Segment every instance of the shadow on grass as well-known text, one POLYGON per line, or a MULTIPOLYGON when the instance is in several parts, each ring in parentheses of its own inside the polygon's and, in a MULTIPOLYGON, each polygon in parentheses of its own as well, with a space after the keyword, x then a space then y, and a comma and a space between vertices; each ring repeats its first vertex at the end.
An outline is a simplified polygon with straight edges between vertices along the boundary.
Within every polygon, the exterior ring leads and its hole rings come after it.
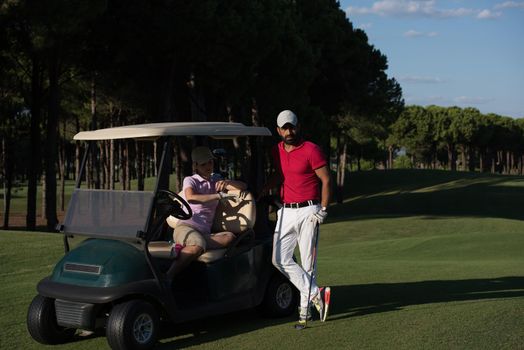
MULTIPOLYGON (((329 319, 331 321, 377 313, 401 310, 407 306, 433 303, 507 298, 524 297, 524 277, 501 277, 499 278, 463 280, 426 281, 402 283, 384 283, 357 285, 332 286, 332 302, 329 319)), ((155 349, 165 349, 184 348, 213 342, 217 340, 255 331, 263 328, 294 321, 295 315, 284 318, 263 318, 254 310, 248 310, 182 324, 164 324, 160 342, 155 349)), ((92 337, 105 336, 98 332, 92 337)))
POLYGON ((393 283, 338 286, 332 287, 332 303, 330 319, 334 320, 376 313, 400 310, 407 306, 442 302, 465 301, 519 297, 524 297, 524 277, 502 277, 498 278, 462 280, 427 281, 404 283, 393 283))
POLYGON ((165 324, 163 328, 163 333, 161 336, 163 343, 159 344, 155 349, 165 349, 184 348, 212 342, 216 340, 254 331, 279 324, 291 322, 296 319, 296 315, 283 318, 272 318, 262 317, 257 311, 252 309, 215 317, 205 319, 182 324, 165 324), (170 339, 170 338, 178 337, 178 339, 170 339))
MULTIPOLYGON (((293 321, 297 318, 294 316, 283 318, 267 318, 263 317, 255 310, 245 310, 224 315, 199 320, 180 324, 175 324, 166 322, 162 324, 161 335, 155 349, 179 349, 213 342, 217 340, 234 336, 258 330, 270 326, 293 321)), ((104 329, 99 329, 95 332, 84 336, 76 334, 71 343, 79 342, 91 339, 106 337, 104 329)))
POLYGON ((488 217, 524 220, 524 177, 471 173, 461 173, 442 171, 418 170, 397 170, 395 171, 374 171, 358 173, 354 173, 350 176, 347 197, 343 204, 337 205, 330 209, 330 221, 343 221, 356 217, 360 219, 385 217, 430 216, 455 216, 488 217))

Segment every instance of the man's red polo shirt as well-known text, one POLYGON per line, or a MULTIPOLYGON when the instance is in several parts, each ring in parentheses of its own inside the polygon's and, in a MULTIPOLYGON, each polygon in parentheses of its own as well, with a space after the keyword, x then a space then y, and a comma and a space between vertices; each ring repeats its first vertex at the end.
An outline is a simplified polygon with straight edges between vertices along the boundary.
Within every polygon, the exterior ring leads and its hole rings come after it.
POLYGON ((281 188, 281 198, 284 203, 289 203, 302 202, 310 200, 320 200, 320 192, 319 179, 315 172, 315 170, 327 165, 326 159, 319 146, 309 141, 305 141, 289 153, 284 148, 284 144, 282 141, 272 149, 272 155, 275 162, 276 171, 280 171, 283 181, 281 188))

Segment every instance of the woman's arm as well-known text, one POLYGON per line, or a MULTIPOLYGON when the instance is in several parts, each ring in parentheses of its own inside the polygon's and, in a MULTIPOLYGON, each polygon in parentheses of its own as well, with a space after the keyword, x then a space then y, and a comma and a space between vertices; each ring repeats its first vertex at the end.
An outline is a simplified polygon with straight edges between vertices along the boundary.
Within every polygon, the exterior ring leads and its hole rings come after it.
POLYGON ((187 187, 184 191, 184 193, 186 200, 190 203, 196 204, 201 203, 209 202, 215 200, 219 200, 221 196, 217 193, 209 194, 197 194, 192 187, 187 187))
POLYGON ((242 191, 247 189, 247 184, 241 181, 235 180, 219 180, 221 181, 217 181, 215 187, 217 192, 222 192, 226 190, 228 191, 231 190, 238 190, 242 191))

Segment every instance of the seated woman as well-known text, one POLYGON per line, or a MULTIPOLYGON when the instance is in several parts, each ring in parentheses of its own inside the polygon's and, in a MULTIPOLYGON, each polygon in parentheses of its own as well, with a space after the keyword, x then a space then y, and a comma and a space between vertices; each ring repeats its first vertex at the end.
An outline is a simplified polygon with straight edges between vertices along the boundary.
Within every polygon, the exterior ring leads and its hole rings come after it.
POLYGON ((172 277, 178 273, 207 250, 227 247, 235 239, 235 235, 231 232, 210 233, 213 222, 216 208, 219 200, 224 199, 234 199, 235 195, 226 193, 230 190, 244 190, 248 187, 242 181, 217 180, 212 176, 214 161, 214 156, 208 147, 196 147, 191 154, 195 174, 184 178, 183 185, 183 196, 190 205, 194 215, 188 220, 177 222, 174 231, 174 242, 183 246, 177 261, 169 273, 172 277))

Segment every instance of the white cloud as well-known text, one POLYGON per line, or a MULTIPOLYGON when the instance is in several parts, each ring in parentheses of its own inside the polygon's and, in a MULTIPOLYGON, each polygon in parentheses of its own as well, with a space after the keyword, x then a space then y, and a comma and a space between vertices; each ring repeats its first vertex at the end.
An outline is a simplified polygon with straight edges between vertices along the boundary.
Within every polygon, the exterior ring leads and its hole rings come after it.
POLYGON ((413 30, 410 30, 404 33, 405 38, 406 37, 417 37, 424 36, 424 33, 413 30))
POLYGON ((424 33, 426 32, 421 32, 413 30, 410 30, 402 34, 406 37, 412 38, 419 37, 434 37, 438 35, 438 33, 436 32, 430 32, 424 33))
POLYGON ((414 96, 410 95, 405 97, 405 102, 409 104, 430 105, 434 104, 447 105, 453 104, 451 101, 443 96, 438 95, 426 96, 414 96))
POLYGON ((426 84, 436 84, 445 82, 444 80, 438 77, 434 77, 414 76, 403 76, 399 78, 400 81, 405 83, 426 84))
POLYGON ((459 104, 470 104, 468 105, 475 104, 483 104, 494 101, 494 99, 493 98, 483 97, 460 96, 455 98, 454 97, 454 102, 458 103, 459 104))
POLYGON ((374 25, 370 22, 366 23, 363 23, 359 25, 356 26, 359 28, 365 30, 370 28, 374 25))
MULTIPOLYGON (((464 8, 465 7, 455 8, 447 8, 437 7, 437 0, 383 0, 376 1, 369 7, 357 7, 349 6, 346 10, 349 16, 362 15, 397 16, 404 17, 408 16, 412 17, 435 18, 451 18, 473 16, 479 19, 496 18, 500 16, 502 12, 496 12, 486 9, 464 8)), ((509 1, 500 5, 507 6, 520 6, 521 2, 518 3, 509 1)))
POLYGON ((524 10, 524 1, 505 1, 507 2, 500 3, 495 5, 494 8, 497 9, 519 8, 523 8, 524 10))
POLYGON ((436 7, 436 0, 423 0, 419 1, 405 0, 383 0, 374 2, 371 7, 348 7, 347 11, 350 15, 371 14, 386 16, 409 15, 413 16, 436 17, 457 17, 469 15, 475 12, 475 10, 466 8, 448 9, 440 9, 436 7))
POLYGON ((503 14, 500 12, 493 12, 489 10, 485 9, 481 11, 480 11, 477 16, 478 19, 492 19, 500 17, 503 14))
POLYGON ((477 107, 477 108, 481 105, 485 105, 496 100, 494 98, 478 97, 465 96, 453 97, 446 97, 441 95, 419 96, 408 95, 404 98, 407 104, 429 105, 454 106, 473 107, 477 107))

